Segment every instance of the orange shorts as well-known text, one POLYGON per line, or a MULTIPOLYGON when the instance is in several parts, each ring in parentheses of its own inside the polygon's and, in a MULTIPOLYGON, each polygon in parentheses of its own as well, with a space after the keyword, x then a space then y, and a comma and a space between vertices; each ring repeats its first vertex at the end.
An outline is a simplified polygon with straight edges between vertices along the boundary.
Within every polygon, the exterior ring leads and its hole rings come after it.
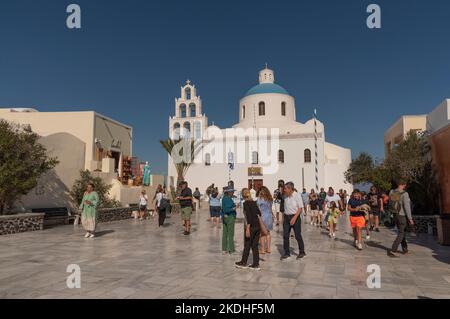
POLYGON ((364 228, 366 225, 366 221, 364 216, 359 216, 353 217, 355 216, 350 216, 350 221, 352 229, 353 228, 359 227, 357 228, 364 228))

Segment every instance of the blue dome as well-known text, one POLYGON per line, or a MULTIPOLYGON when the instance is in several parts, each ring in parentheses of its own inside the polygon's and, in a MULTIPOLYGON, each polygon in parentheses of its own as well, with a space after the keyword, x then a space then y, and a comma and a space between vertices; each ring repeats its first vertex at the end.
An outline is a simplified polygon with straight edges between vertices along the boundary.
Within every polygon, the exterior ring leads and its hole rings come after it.
POLYGON ((289 94, 284 88, 279 85, 272 83, 262 83, 253 87, 247 92, 245 96, 260 94, 272 93, 283 94, 289 95, 289 94))

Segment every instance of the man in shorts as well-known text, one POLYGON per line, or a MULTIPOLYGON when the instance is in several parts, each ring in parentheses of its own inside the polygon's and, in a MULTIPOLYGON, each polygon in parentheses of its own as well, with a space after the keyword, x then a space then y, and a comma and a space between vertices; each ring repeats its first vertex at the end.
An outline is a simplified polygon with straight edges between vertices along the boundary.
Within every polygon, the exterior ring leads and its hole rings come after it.
POLYGON ((192 208, 192 201, 193 197, 192 194, 192 190, 188 187, 188 183, 185 181, 180 183, 181 191, 180 196, 176 197, 179 201, 181 210, 181 217, 183 221, 184 227, 184 235, 189 235, 190 233, 191 222, 192 208))

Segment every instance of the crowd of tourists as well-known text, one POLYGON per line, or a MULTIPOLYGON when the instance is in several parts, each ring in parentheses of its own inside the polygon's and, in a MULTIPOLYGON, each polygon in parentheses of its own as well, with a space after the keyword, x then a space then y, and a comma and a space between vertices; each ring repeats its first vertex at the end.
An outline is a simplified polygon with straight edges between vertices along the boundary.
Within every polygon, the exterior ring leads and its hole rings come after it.
MULTIPOLYGON (((235 225, 237 217, 244 219, 244 248, 241 260, 235 263, 237 268, 260 269, 260 255, 271 254, 272 235, 273 227, 282 225, 283 245, 281 260, 285 260, 291 257, 290 240, 292 231, 298 246, 297 260, 306 256, 305 245, 302 236, 302 225, 307 223, 317 229, 325 229, 331 239, 336 239, 340 220, 348 215, 353 234, 353 242, 356 250, 363 250, 365 240, 370 240, 372 232, 378 232, 382 218, 392 213, 399 233, 387 254, 391 257, 397 257, 400 244, 404 255, 408 253, 406 231, 408 224, 413 224, 409 194, 405 191, 406 182, 398 181, 398 187, 388 194, 379 192, 374 185, 367 194, 356 189, 349 195, 344 189, 337 192, 330 186, 326 192, 322 187, 318 193, 313 189, 309 192, 304 188, 300 194, 293 183, 280 180, 277 188, 272 192, 265 186, 260 187, 257 192, 253 187, 245 188, 238 192, 234 189, 233 181, 220 191, 213 183, 206 191, 210 213, 209 220, 214 227, 222 228, 222 254, 235 254, 235 225), (253 257, 252 265, 247 263, 251 249, 253 257)), ((188 187, 187 181, 180 182, 177 199, 179 203, 184 235, 188 236, 191 232, 191 218, 193 211, 199 209, 202 197, 197 187, 194 192, 188 187)), ((89 183, 80 205, 82 224, 86 231, 85 238, 94 238, 95 234, 99 198, 93 183, 89 183)), ((153 198, 154 210, 158 217, 158 227, 163 226, 167 215, 171 210, 171 205, 165 188, 159 185, 153 198)), ((144 189, 139 196, 139 220, 144 220, 150 202, 144 189)))

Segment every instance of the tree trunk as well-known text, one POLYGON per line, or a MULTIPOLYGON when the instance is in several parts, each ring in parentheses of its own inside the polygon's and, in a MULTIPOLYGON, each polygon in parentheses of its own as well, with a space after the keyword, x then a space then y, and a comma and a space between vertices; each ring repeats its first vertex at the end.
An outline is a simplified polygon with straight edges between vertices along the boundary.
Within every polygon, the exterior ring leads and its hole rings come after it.
POLYGON ((0 202, 0 215, 3 215, 4 213, 5 203, 4 202, 0 202))

